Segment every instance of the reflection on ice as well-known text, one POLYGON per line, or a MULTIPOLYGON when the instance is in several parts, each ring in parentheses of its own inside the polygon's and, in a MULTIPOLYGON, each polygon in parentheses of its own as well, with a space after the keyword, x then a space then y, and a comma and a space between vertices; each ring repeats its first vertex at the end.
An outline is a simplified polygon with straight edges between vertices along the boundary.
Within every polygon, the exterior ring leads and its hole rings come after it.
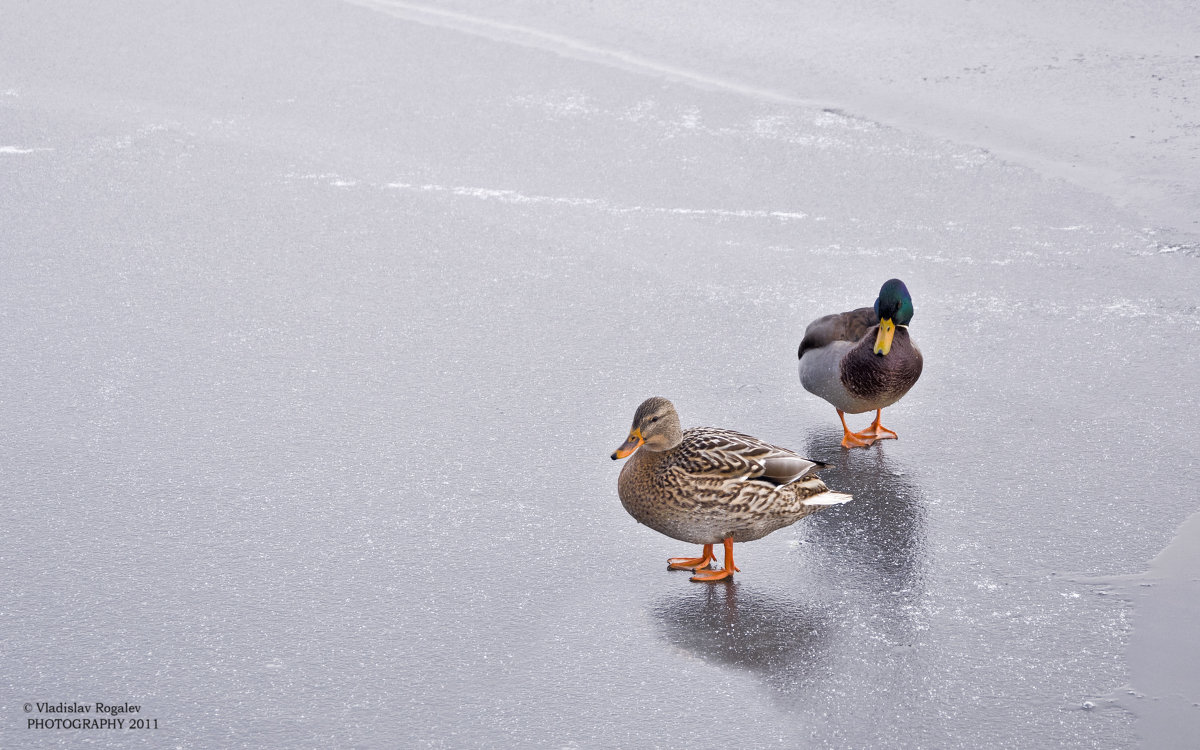
POLYGON ((855 699, 862 705, 888 701, 886 683, 902 679, 926 623, 925 611, 927 554, 923 500, 919 486, 881 446, 849 452, 840 448, 841 430, 830 428, 809 435, 802 452, 832 464, 820 474, 830 487, 854 494, 854 501, 813 516, 790 531, 799 537, 788 560, 796 567, 782 588, 761 590, 753 580, 692 588, 657 601, 653 610, 665 640, 704 660, 752 673, 771 689, 785 706, 805 711, 822 707, 846 684, 880 683, 855 699))
POLYGON ((877 577, 876 587, 890 591, 901 589, 914 590, 921 585, 926 543, 924 536, 925 511, 920 490, 912 472, 906 471, 888 455, 888 443, 881 443, 866 449, 845 450, 840 447, 841 432, 835 426, 809 434, 804 443, 805 453, 831 464, 820 473, 826 484, 837 491, 851 493, 856 500, 846 505, 835 517, 822 518, 820 513, 811 518, 806 532, 807 538, 841 560, 843 564, 865 566, 877 577))
POLYGON ((775 688, 785 692, 814 683, 825 671, 825 662, 834 628, 829 610, 798 597, 794 600, 777 594, 747 589, 747 585, 727 579, 720 583, 693 587, 659 600, 654 607, 654 614, 666 639, 700 658, 753 673, 775 688))

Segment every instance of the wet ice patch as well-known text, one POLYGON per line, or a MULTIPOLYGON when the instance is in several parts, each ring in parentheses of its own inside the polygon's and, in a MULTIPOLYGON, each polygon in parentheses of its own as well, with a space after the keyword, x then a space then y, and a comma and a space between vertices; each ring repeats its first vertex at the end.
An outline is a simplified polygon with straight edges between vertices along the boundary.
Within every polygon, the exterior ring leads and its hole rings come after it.
POLYGON ((344 178, 337 173, 287 173, 286 178, 290 180, 298 180, 308 182, 323 183, 333 187, 344 188, 357 186, 359 181, 344 178))
POLYGON ((655 101, 646 99, 638 102, 621 113, 616 119, 629 122, 640 122, 655 116, 652 114, 657 106, 655 101))
POLYGON ((1172 254, 1176 253, 1187 256, 1194 257, 1200 257, 1200 244, 1176 244, 1163 243, 1155 245, 1155 249, 1158 254, 1172 254))
POLYGON ((991 156, 987 151, 979 150, 972 150, 974 151, 953 154, 952 158, 954 162, 955 169, 963 170, 964 169, 982 166, 990 160, 991 156))
POLYGON ((541 95, 527 95, 512 97, 509 101, 516 106, 542 110, 547 116, 558 119, 589 117, 607 118, 619 123, 632 123, 659 130, 661 136, 668 139, 683 136, 706 136, 744 140, 769 140, 817 150, 848 149, 854 145, 842 134, 849 131, 866 129, 870 124, 860 127, 857 120, 838 113, 823 112, 818 115, 818 130, 814 133, 812 120, 791 115, 772 115, 752 117, 740 123, 716 127, 705 116, 705 110, 697 105, 677 106, 664 105, 653 98, 645 98, 619 109, 607 109, 586 94, 574 91, 564 91, 541 95))
POLYGON ((837 128, 862 132, 867 132, 879 130, 881 126, 877 123, 848 115, 835 109, 822 109, 813 119, 813 125, 824 128, 837 128))
POLYGON ((831 129, 827 126, 822 129, 827 132, 815 133, 808 132, 794 117, 788 116, 773 115, 755 119, 745 129, 735 128, 723 128, 717 134, 739 137, 749 136, 758 139, 776 141, 796 146, 820 150, 829 150, 834 149, 847 150, 855 146, 848 139, 830 134, 831 129))
POLYGON ((793 212, 753 210, 705 209, 648 207, 636 206, 632 207, 615 207, 611 210, 616 213, 634 213, 638 212, 704 216, 712 216, 736 218, 774 218, 786 220, 798 220, 808 217, 802 212, 793 212))
POLYGON ((53 150, 48 148, 23 148, 15 146, 0 146, 0 154, 13 155, 22 155, 53 150))
POLYGON ((700 128, 700 110, 695 107, 690 107, 682 114, 681 123, 682 127, 689 130, 694 130, 700 128))
POLYGON ((664 136, 670 138, 686 133, 691 134, 698 133, 713 136, 726 135, 733 131, 726 129, 715 130, 704 125, 702 119, 702 112, 699 107, 691 106, 662 110, 654 100, 642 100, 632 106, 614 114, 613 118, 619 122, 636 123, 656 127, 662 131, 664 136))
POLYGON ((598 114, 600 110, 587 95, 581 92, 571 92, 556 95, 544 96, 518 96, 511 99, 512 103, 530 108, 540 109, 549 116, 555 118, 570 118, 598 114))
POLYGON ((492 200, 512 204, 536 204, 591 208, 614 214, 661 214, 718 218, 769 219, 780 221, 793 221, 808 218, 805 212, 758 209, 743 209, 668 207, 613 204, 602 199, 524 194, 516 190, 463 186, 393 182, 384 186, 388 189, 432 193, 440 193, 483 200, 492 200))
MULTIPOLYGON (((1031 315, 1081 323, 1085 323, 1100 319, 1111 321, 1147 319, 1162 322, 1195 324, 1195 315, 1193 307, 1150 298, 1131 298, 1122 297, 1101 299, 1073 298, 1069 303, 1043 299, 1027 299, 1021 301, 1020 307, 1031 315)), ((942 298, 945 309, 973 313, 973 320, 1004 317, 1012 310, 1013 299, 975 293, 947 295, 942 298)))
POLYGON ((461 186, 448 186, 432 184, 424 184, 420 185, 400 182, 386 184, 387 189, 406 190, 434 193, 441 193, 484 200, 493 200, 513 204, 556 204, 570 206, 602 206, 603 202, 596 199, 560 197, 540 195, 527 195, 514 190, 461 186))
POLYGON ((751 125, 751 131, 755 136, 762 137, 774 137, 779 135, 783 131, 786 126, 790 125, 790 118, 782 115, 774 115, 755 119, 751 125))
POLYGON ((1121 298, 1099 308, 1105 314, 1124 318, 1149 316, 1154 313, 1156 304, 1155 300, 1134 300, 1126 298, 1121 298))

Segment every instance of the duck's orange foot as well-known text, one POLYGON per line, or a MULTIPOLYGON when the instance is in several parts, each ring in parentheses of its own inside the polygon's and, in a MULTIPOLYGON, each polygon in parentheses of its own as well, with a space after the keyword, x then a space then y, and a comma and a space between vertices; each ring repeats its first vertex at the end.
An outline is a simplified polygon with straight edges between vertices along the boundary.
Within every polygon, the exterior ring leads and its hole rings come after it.
POLYGON ((711 570, 700 572, 690 578, 691 581, 698 582, 713 582, 731 578, 734 572, 738 570, 737 568, 730 569, 726 568, 725 569, 711 570))
POLYGON ((873 444, 874 440, 872 436, 866 435, 866 431, 859 433, 855 433, 851 432, 846 424, 843 411, 838 408, 837 412, 843 426, 844 436, 841 442, 842 447, 848 449, 856 447, 868 447, 873 444))
POLYGON ((872 435, 867 435, 865 431, 860 433, 854 433, 846 431, 841 442, 842 447, 848 449, 859 447, 867 448, 871 446, 875 439, 872 435))
POLYGON ((703 556, 698 558, 670 558, 668 561, 668 570, 696 570, 707 568, 715 559, 713 552, 713 544, 706 544, 703 549, 703 556))
MULTIPOLYGON (((689 580, 699 582, 712 582, 729 578, 739 569, 734 565, 733 554, 733 539, 731 535, 723 540, 723 545, 725 549, 725 568, 718 570, 707 570, 702 572, 698 572, 689 580)), ((705 554, 711 554, 712 545, 705 545, 705 554)))
POLYGON ((886 439, 898 439, 897 433, 881 426, 874 426, 855 434, 856 436, 874 441, 886 439))
POLYGON ((877 410, 877 416, 870 426, 864 430, 856 433, 856 437, 869 439, 873 441, 885 439, 898 439, 897 433, 886 428, 881 425, 881 410, 877 410))

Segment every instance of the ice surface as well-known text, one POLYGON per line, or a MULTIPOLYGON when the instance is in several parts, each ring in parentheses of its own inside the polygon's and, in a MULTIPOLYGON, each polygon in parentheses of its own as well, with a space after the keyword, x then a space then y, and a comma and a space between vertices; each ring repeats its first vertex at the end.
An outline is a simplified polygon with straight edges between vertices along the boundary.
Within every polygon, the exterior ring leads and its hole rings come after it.
MULTIPOLYGON (((1087 189, 956 139, 799 103, 414 21, 358 4, 258 2, 92 4, 53 1, 15 6, 0 29, 0 92, 1 143, 46 151, 0 159, 0 291, 4 481, 0 518, 1 747, 704 747, 1129 747, 1138 744, 1139 703, 1102 700, 1137 685, 1136 601, 1093 580, 1142 573, 1195 509, 1198 457, 1185 429, 1196 422, 1197 257, 1188 241, 1087 189), (665 570, 665 558, 695 552, 637 525, 619 506, 612 453, 639 402, 656 393, 672 398, 685 424, 736 428, 832 464, 821 478, 856 499, 739 549, 736 582, 708 587, 665 570), (847 454, 834 410, 799 387, 793 358, 805 325, 820 314, 870 304, 881 280, 902 277, 916 299, 912 333, 927 362, 920 384, 885 416, 901 439, 847 454), (27 730, 23 702, 138 702, 162 727, 153 734, 27 730)), ((642 55, 646 25, 602 15, 592 38, 531 12, 509 23, 642 55)), ((784 26, 751 55, 768 60, 789 43, 784 26)), ((763 19, 725 23, 730 40, 755 37, 763 19)), ((682 25, 678 45, 703 47, 709 32, 682 25)), ((748 85, 778 89, 771 65, 748 85)))
POLYGON ((1200 229, 1193 207, 1200 202, 1200 123, 1192 89, 1200 73, 1200 14, 1188 0, 1110 4, 1101 11, 1081 0, 1049 4, 1028 0, 969 3, 946 0, 899 6, 867 0, 797 4, 780 0, 753 0, 733 5, 709 5, 700 13, 690 4, 623 1, 583 5, 534 0, 485 5, 473 0, 444 0, 420 4, 390 0, 352 0, 399 17, 627 69, 639 70, 769 101, 837 107, 877 121, 911 127, 961 143, 974 144, 1041 171, 1103 193, 1139 214, 1145 224, 1194 238, 1200 229))

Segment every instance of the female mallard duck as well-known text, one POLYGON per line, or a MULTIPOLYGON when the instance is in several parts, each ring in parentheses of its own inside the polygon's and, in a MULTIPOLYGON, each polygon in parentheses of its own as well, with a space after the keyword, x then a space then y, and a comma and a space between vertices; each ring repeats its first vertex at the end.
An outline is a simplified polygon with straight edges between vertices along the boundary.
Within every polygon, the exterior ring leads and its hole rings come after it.
POLYGON ((844 429, 843 448, 866 447, 881 439, 896 439, 896 433, 883 427, 880 422, 882 409, 895 403, 906 394, 917 381, 922 371, 922 355, 907 332, 914 310, 911 297, 902 280, 892 279, 883 284, 873 308, 866 307, 838 314, 825 315, 809 324, 799 348, 799 375, 803 388, 835 405, 844 429), (861 413, 876 410, 876 418, 869 428, 857 433, 852 433, 846 425, 844 413, 861 413))
POLYGON ((832 492, 814 474, 826 465, 804 458, 787 449, 776 447, 744 434, 716 428, 694 428, 682 432, 678 415, 670 400, 654 396, 638 407, 628 439, 612 454, 613 460, 634 455, 621 470, 617 489, 624 508, 641 523, 674 539, 704 545, 701 558, 670 558, 668 568, 698 571, 692 581, 718 581, 735 573, 732 543, 756 540, 823 507, 849 501, 852 496, 832 492), (725 549, 725 569, 700 572, 714 562, 713 545, 722 542, 725 549))

